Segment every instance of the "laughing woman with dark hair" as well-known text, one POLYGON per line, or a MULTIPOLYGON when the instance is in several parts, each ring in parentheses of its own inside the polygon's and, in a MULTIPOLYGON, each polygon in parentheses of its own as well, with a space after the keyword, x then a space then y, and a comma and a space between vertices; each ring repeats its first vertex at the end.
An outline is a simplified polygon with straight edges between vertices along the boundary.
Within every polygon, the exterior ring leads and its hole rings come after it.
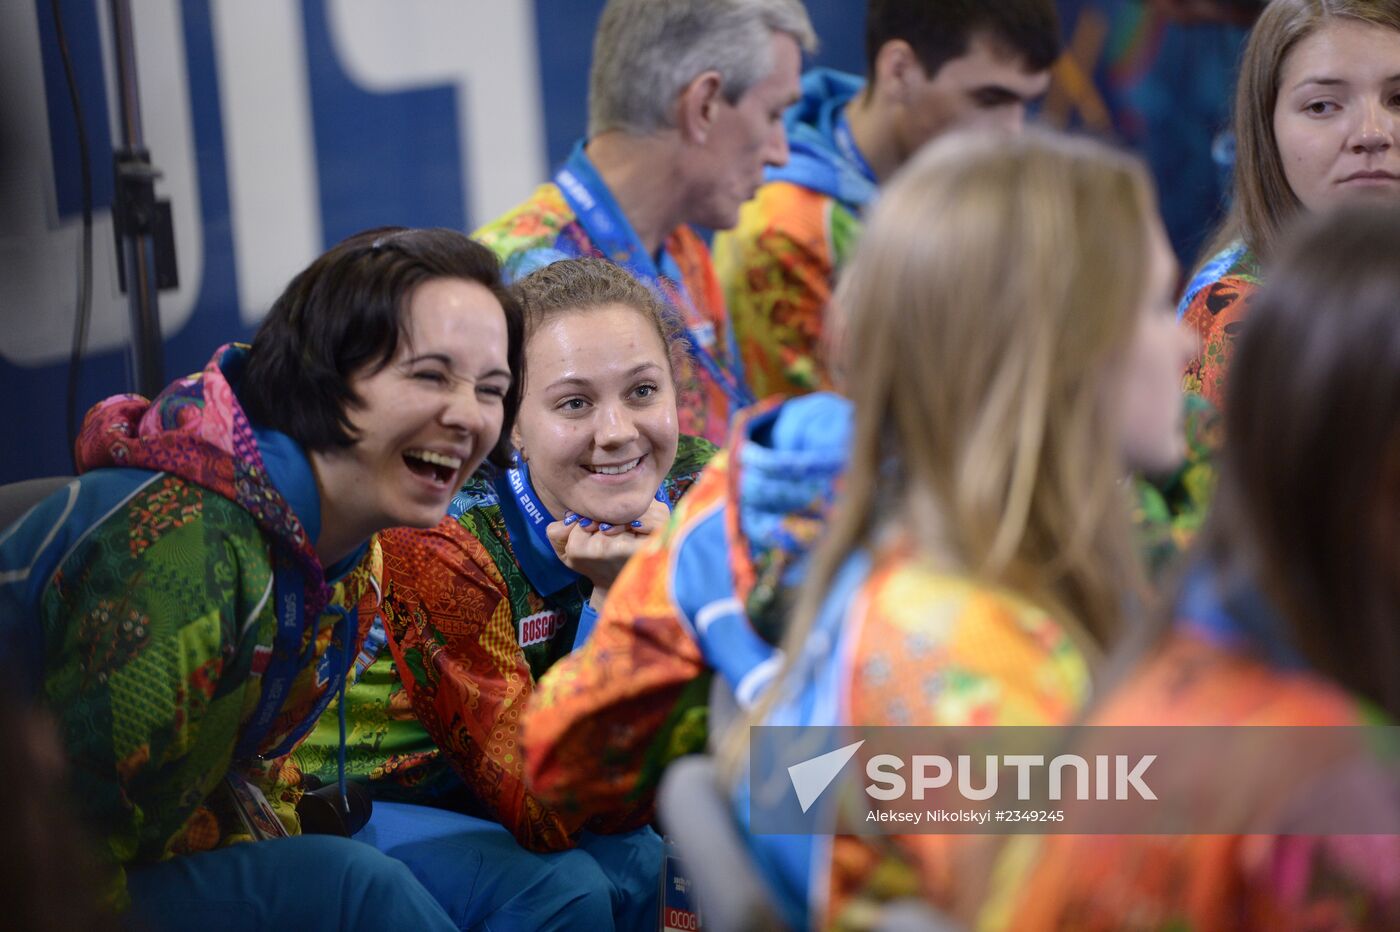
POLYGON ((203 372, 176 381, 153 401, 129 394, 108 399, 89 412, 76 449, 80 476, 0 535, 0 660, 10 654, 35 674, 38 697, 54 714, 71 764, 75 808, 103 841, 102 855, 112 871, 109 901, 152 929, 226 925, 315 929, 452 928, 447 917, 406 869, 366 846, 340 838, 296 837, 297 817, 257 791, 342 686, 374 613, 382 562, 374 534, 388 526, 433 526, 444 514, 455 490, 508 432, 516 394, 512 374, 520 349, 520 320, 491 253, 455 231, 384 229, 353 236, 317 259, 290 283, 249 346, 220 347, 203 372), (268 840, 224 847, 226 842, 249 836, 268 840))

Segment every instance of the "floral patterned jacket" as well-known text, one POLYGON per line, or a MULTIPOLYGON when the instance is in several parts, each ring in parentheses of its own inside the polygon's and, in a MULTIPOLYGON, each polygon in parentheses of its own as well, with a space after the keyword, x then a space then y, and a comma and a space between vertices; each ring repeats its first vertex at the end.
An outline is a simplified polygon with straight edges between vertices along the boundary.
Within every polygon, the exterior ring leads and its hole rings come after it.
POLYGON ((1200 340, 1200 355, 1189 364, 1184 377, 1184 389, 1201 395, 1217 408, 1223 404, 1226 379, 1238 335, 1247 315, 1250 301, 1261 283, 1259 264, 1256 257, 1240 242, 1222 251, 1205 264, 1188 286, 1179 307, 1178 315, 1196 330, 1200 340))
MULTIPOLYGON (((234 762, 235 748, 259 703, 267 670, 276 658, 277 605, 292 594, 279 581, 300 579, 304 612, 296 670, 256 752, 286 751, 320 714, 338 678, 332 659, 353 657, 378 600, 378 548, 371 543, 335 567, 323 570, 311 545, 319 529, 319 497, 309 463, 291 438, 250 424, 235 395, 247 348, 232 345, 221 348, 203 372, 175 382, 153 402, 128 394, 103 401, 88 414, 78 444, 80 478, 39 505, 0 539, 0 616, 28 628, 41 677, 40 696, 56 715, 71 763, 75 807, 103 836, 105 853, 117 868, 210 849, 249 834, 230 806, 222 781, 230 770, 276 791, 283 761, 234 762), (291 576, 278 571, 278 560, 297 567, 291 576)), ((295 798, 273 791, 272 805, 288 832, 296 832, 295 798)), ((114 904, 126 901, 120 872, 111 894, 114 904)))
MULTIPOLYGON (((501 822, 526 848, 543 851, 569 849, 583 827, 608 832, 635 820, 634 807, 581 813, 539 798, 525 782, 520 725, 539 678, 574 651, 591 586, 552 555, 533 548, 516 501, 485 473, 478 473, 457 495, 445 520, 432 530, 393 529, 381 535, 386 586, 381 626, 370 634, 356 681, 346 692, 347 771, 369 785, 375 796, 461 809, 501 822)), ((669 503, 681 502, 714 450, 705 440, 682 436, 675 461, 661 491, 669 503)), ((339 746, 338 722, 329 714, 295 754, 300 766, 327 781, 335 776, 339 746)))
POLYGON ((850 142, 843 150, 836 133, 846 104, 865 86, 860 78, 821 68, 809 71, 802 80, 802 99, 784 116, 791 152, 788 165, 768 171, 767 181, 741 209, 738 225, 715 236, 714 257, 751 392, 756 399, 803 394, 832 388, 823 342, 823 318, 838 274, 852 254, 862 226, 861 214, 877 190, 850 142))
MULTIPOLYGON (((1233 799, 1248 801, 1225 811, 1241 826, 1238 834, 1069 835, 1023 836, 1006 847, 978 923, 982 929, 1048 930, 1232 930, 1236 929, 1327 930, 1391 929, 1400 927, 1400 834, 1310 835, 1286 831, 1287 818, 1314 818, 1339 802, 1333 795, 1338 778, 1360 773, 1330 751, 1325 738, 1316 745, 1283 744, 1278 752, 1252 751, 1247 761, 1224 774, 1178 754, 1155 762, 1157 787, 1195 786, 1201 798, 1217 804, 1226 786, 1239 788, 1233 799), (1277 825, 1279 835, 1260 832, 1277 825)), ((1278 617, 1256 597, 1221 599, 1208 575, 1192 574, 1179 609, 1178 625, 1092 713, 1090 724, 1108 726, 1242 726, 1262 735, 1283 734, 1282 727, 1388 725, 1378 711, 1305 667, 1287 647, 1288 637, 1278 617)), ((1394 795, 1372 798, 1361 783, 1346 782, 1350 793, 1363 800, 1359 818, 1376 827, 1400 823, 1394 795)), ((1188 795, 1161 791, 1175 805, 1188 795)))
MULTIPOLYGON (((524 744, 528 777, 538 797, 582 815, 636 805, 649 806, 667 764, 680 755, 704 751, 708 736, 708 700, 713 676, 720 675, 741 705, 752 703, 782 661, 777 652, 790 599, 805 571, 807 553, 822 532, 845 467, 852 413, 848 400, 821 392, 781 401, 775 398, 737 416, 729 445, 707 467, 663 533, 647 543, 614 584, 591 641, 555 666, 541 681, 525 717, 524 744)), ((1185 398, 1189 457, 1174 475, 1134 483, 1134 522, 1137 544, 1152 577, 1159 578, 1191 542, 1207 508, 1214 486, 1213 454, 1219 440, 1218 416, 1201 398, 1185 398)))

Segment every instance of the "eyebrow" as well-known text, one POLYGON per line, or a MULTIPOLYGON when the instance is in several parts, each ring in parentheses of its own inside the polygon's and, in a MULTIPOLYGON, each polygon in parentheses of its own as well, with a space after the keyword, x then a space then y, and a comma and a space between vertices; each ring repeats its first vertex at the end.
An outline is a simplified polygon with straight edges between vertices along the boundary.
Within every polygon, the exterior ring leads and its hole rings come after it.
MULTIPOLYGON (((412 365, 423 362, 439 362, 451 371, 455 371, 453 362, 448 355, 440 353, 427 353, 412 357, 405 362, 406 365, 412 365)), ((508 380, 512 378, 511 373, 507 370, 496 368, 483 374, 480 379, 502 377, 508 380)))
POLYGON ((1046 94, 1048 88, 1029 93, 1024 93, 1019 90, 1001 84, 986 84, 971 89, 967 92, 972 97, 999 103, 1020 102, 1027 103, 1042 97, 1046 94))
POLYGON ((1010 99, 1021 99, 1022 95, 1018 92, 1004 85, 989 84, 979 86, 972 89, 971 94, 978 96, 989 96, 1004 97, 1010 99))
POLYGON ((454 365, 451 359, 448 355, 441 353, 426 353, 411 357, 405 361, 405 364, 410 365, 428 361, 436 361, 441 363, 450 369, 454 365))
MULTIPOLYGON (((570 385, 587 386, 592 384, 592 380, 577 376, 565 376, 549 384, 545 390, 553 390, 559 387, 570 385)), ((661 367, 656 363, 648 361, 635 366, 624 374, 624 378, 631 379, 642 373, 653 369, 661 372, 661 367)))
MULTIPOLYGON (((1331 86, 1348 85, 1350 82, 1342 78, 1319 76, 1310 76, 1297 82, 1292 86, 1296 89, 1309 85, 1331 86)), ((1400 81, 1400 72, 1385 78, 1383 83, 1392 83, 1400 81)))
POLYGON ((1311 85, 1331 86, 1344 85, 1350 83, 1344 79, 1315 76, 1311 76, 1295 83, 1293 88, 1299 88, 1311 85))

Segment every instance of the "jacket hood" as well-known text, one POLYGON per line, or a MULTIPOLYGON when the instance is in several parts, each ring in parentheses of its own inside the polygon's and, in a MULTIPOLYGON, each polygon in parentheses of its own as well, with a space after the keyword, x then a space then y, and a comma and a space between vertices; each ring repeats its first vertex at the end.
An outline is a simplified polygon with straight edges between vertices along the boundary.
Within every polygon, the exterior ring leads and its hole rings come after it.
POLYGON ((1182 319, 1200 291, 1229 275, 1241 275, 1258 278, 1258 260, 1242 241, 1235 241, 1207 260, 1190 280, 1178 304, 1177 317, 1182 319))
POLYGON ((152 402, 139 395, 118 395, 97 404, 88 412, 74 450, 79 473, 105 467, 127 467, 166 472, 225 497, 251 514, 260 529, 283 548, 303 570, 312 599, 307 607, 310 618, 322 609, 329 591, 313 583, 325 577, 312 543, 319 528, 319 501, 304 453, 287 436, 253 426, 235 395, 248 357, 248 346, 228 343, 217 350, 202 372, 174 381, 152 402), (312 526, 308 528, 273 478, 277 475, 312 526), (266 444, 278 462, 271 470, 259 444, 266 444))
POLYGON ((778 552, 791 559, 788 572, 800 572, 799 566, 824 527, 848 458, 853 415, 851 401, 832 393, 814 393, 760 408, 738 426, 739 435, 733 445, 737 477, 731 505, 738 513, 741 534, 748 543, 750 559, 756 564, 778 552))
POLYGON ((767 181, 788 181, 832 197, 857 212, 872 200, 877 190, 875 183, 863 172, 861 167, 842 154, 836 142, 835 129, 844 108, 864 87, 864 80, 856 76, 825 68, 816 68, 803 75, 801 99, 783 116, 791 154, 786 165, 767 170, 767 181))

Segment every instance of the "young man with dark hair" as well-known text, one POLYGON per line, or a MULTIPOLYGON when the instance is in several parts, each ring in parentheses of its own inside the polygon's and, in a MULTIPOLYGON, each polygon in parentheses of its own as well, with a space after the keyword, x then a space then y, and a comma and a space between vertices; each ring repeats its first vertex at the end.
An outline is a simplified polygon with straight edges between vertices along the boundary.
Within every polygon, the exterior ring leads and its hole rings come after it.
POLYGON ((785 117, 791 153, 787 165, 768 170, 767 182, 742 209, 738 225, 715 239, 714 255, 750 392, 755 398, 797 394, 832 387, 821 349, 824 311, 837 275, 850 254, 861 227, 861 213, 885 181, 929 139, 956 128, 993 124, 1015 132, 1023 123, 1027 106, 1048 88, 1050 66, 1059 54, 1058 20, 1052 0, 870 0, 866 13, 867 78, 816 68, 803 78, 802 99, 785 117))

